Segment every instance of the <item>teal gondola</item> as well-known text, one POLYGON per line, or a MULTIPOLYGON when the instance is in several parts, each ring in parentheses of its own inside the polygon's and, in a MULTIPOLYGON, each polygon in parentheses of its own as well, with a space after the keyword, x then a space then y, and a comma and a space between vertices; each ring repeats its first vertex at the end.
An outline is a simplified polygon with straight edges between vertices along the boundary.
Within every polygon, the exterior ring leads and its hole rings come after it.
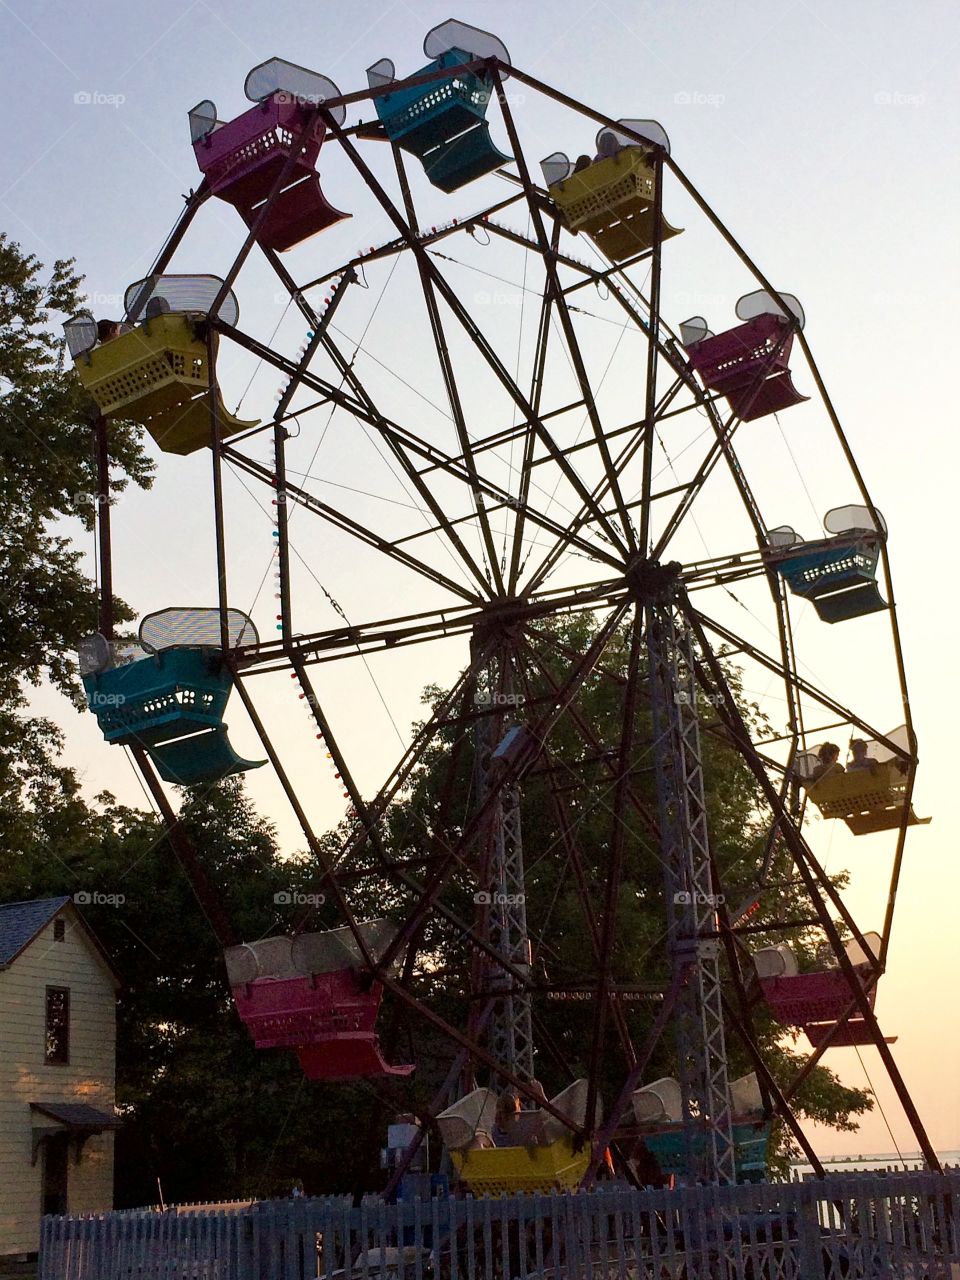
MULTIPOLYGON (((506 49, 497 38, 461 22, 452 21, 431 30, 424 41, 424 52, 433 60, 414 74, 418 76, 449 69, 450 75, 426 83, 407 87, 401 81, 395 90, 375 98, 375 109, 389 139, 402 149, 420 159, 431 183, 448 194, 507 163, 512 158, 499 150, 490 137, 489 126, 485 118, 494 83, 489 76, 460 68, 481 57, 497 56, 503 62, 509 61, 506 49)), ((395 82, 394 63, 385 58, 367 70, 370 87, 379 87, 395 82)))
POLYGON ((771 531, 770 540, 777 553, 774 566, 793 593, 811 602, 821 620, 830 623, 840 622, 886 609, 887 605, 880 593, 876 580, 881 541, 886 531, 880 518, 881 529, 875 528, 873 519, 866 507, 846 506, 829 511, 824 520, 825 529, 834 537, 818 543, 805 543, 787 526, 771 531))
MULTIPOLYGON (((768 1148, 771 1128, 768 1122, 736 1123, 732 1126, 735 1168, 738 1182, 762 1182, 766 1176, 768 1148)), ((685 1139, 682 1127, 675 1127, 668 1130, 643 1134, 643 1140, 648 1150, 656 1159, 664 1176, 683 1177, 686 1173, 685 1139)), ((695 1157, 705 1152, 705 1134, 701 1132, 694 1135, 695 1157)))
POLYGON ((110 646, 98 636, 81 648, 81 673, 87 701, 107 742, 141 747, 146 750, 164 781, 185 785, 216 781, 231 774, 262 766, 265 761, 248 761, 235 752, 228 740, 223 718, 234 680, 219 648, 210 645, 170 646, 128 662, 114 665, 110 646))

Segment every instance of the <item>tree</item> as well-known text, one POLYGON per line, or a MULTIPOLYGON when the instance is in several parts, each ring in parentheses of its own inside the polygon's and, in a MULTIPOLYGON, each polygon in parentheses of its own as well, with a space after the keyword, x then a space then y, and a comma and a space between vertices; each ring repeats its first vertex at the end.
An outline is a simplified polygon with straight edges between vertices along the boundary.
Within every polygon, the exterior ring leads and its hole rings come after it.
MULTIPOLYGON (((25 255, 17 244, 0 233, 0 528, 0 773, 0 838, 8 857, 42 834, 35 828, 38 815, 62 806, 76 814, 83 808, 74 774, 59 762, 61 738, 53 723, 29 715, 27 689, 47 679, 74 701, 81 697, 72 656, 81 637, 96 629, 96 586, 82 568, 82 556, 60 522, 78 518, 86 530, 92 528, 97 488, 91 424, 95 410, 72 371, 64 368, 64 343, 50 328, 56 313, 64 318, 80 308, 80 281, 70 261, 58 260, 48 274, 36 257, 25 255)), ((143 450, 141 428, 118 421, 111 424, 109 445, 117 493, 131 481, 147 487, 153 469, 143 450)), ((122 602, 116 602, 120 619, 130 617, 122 602)))

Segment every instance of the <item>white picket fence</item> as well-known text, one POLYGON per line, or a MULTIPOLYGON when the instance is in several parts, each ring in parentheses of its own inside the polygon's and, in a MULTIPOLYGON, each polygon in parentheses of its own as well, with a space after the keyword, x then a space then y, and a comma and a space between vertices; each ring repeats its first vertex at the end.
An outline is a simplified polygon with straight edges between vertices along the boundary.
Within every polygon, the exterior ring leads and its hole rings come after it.
POLYGON ((298 1199, 178 1212, 129 1212, 90 1217, 48 1217, 43 1224, 38 1280, 842 1280, 959 1280, 960 1270, 960 1175, 904 1174, 848 1174, 819 1181, 652 1191, 607 1185, 588 1193, 538 1197, 416 1201, 391 1205, 371 1200, 356 1208, 343 1199, 298 1199))

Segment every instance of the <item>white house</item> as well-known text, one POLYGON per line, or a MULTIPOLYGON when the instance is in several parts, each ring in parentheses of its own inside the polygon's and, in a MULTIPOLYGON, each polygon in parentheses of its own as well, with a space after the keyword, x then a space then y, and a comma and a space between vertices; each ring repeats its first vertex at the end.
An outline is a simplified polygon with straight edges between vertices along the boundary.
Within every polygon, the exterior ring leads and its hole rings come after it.
POLYGON ((42 1213, 81 1213, 111 1209, 113 1194, 113 1130, 118 1127, 115 1111, 115 1005, 118 980, 109 962, 68 896, 0 905, 0 1257, 33 1253, 37 1250, 42 1213))

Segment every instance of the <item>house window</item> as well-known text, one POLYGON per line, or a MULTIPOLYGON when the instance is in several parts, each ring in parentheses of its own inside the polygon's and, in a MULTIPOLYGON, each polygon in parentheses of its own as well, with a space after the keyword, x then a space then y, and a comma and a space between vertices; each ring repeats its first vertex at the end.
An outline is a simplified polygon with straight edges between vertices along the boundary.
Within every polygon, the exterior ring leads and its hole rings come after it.
POLYGON ((69 989, 56 987, 46 987, 45 1045, 45 1062, 49 1064, 67 1064, 69 1060, 69 1010, 70 994, 69 989))
POLYGON ((54 922, 54 940, 59 942, 64 940, 66 935, 65 920, 61 918, 57 918, 54 922))

